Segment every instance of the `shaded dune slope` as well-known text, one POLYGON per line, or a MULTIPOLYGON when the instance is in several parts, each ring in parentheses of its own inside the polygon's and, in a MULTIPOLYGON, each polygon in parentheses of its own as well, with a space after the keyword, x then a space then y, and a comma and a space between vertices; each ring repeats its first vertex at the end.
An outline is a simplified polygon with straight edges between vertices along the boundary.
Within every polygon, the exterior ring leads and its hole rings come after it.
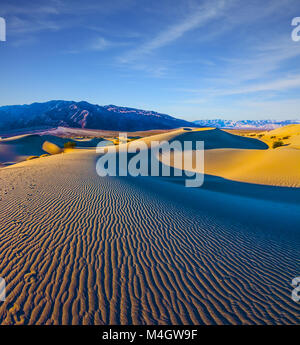
MULTIPOLYGON (((267 149, 268 145, 261 141, 256 139, 243 137, 231 134, 226 132, 219 129, 212 128, 206 127, 208 128, 194 129, 195 130, 187 129, 189 130, 183 128, 165 133, 149 136, 139 140, 147 143, 149 147, 152 141, 167 141, 171 142, 176 140, 182 143, 185 141, 193 141, 193 149, 196 141, 204 141, 205 145, 205 149, 231 148, 240 149, 256 149, 260 150, 267 149)), ((139 139, 135 142, 138 143, 139 139)))
POLYGON ((251 149, 266 149, 269 147, 264 143, 256 139, 248 138, 234 135, 226 132, 219 129, 207 129, 205 130, 196 130, 189 132, 180 133, 172 140, 177 140, 181 142, 188 141, 194 141, 192 142, 200 141, 204 141, 204 146, 206 150, 212 149, 225 148, 246 149, 250 150, 251 149))
POLYGON ((69 141, 75 142, 77 147, 81 148, 92 147, 96 147, 99 142, 104 139, 99 138, 95 138, 90 140, 84 141, 74 140, 46 134, 47 135, 43 135, 34 134, 32 135, 22 135, 0 140, 0 163, 11 162, 19 162, 25 159, 30 156, 39 156, 46 153, 42 148, 44 142, 49 142, 54 144, 63 149, 65 143, 69 141))

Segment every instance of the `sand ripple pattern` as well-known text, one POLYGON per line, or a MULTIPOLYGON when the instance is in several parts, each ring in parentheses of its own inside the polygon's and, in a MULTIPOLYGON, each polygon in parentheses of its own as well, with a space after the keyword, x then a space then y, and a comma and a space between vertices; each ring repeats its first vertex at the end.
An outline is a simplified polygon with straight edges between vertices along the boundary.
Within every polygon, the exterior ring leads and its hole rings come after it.
POLYGON ((190 207, 185 204, 186 188, 159 180, 123 178, 100 178, 95 174, 95 153, 76 153, 50 157, 26 163, 0 171, 0 275, 7 280, 7 300, 0 304, 0 324, 298 324, 300 319, 300 307, 291 298, 291 279, 299 274, 299 241, 273 236, 268 230, 248 227, 246 219, 244 224, 202 210, 201 204, 190 207), (183 193, 177 200, 169 194, 168 189, 175 187, 183 193))

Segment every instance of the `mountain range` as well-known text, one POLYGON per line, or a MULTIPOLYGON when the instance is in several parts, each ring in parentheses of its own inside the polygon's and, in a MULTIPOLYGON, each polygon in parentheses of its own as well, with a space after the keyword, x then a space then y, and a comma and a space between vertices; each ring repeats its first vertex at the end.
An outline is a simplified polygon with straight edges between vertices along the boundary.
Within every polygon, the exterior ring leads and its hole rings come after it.
POLYGON ((96 129, 120 131, 138 131, 156 129, 171 129, 181 127, 213 127, 220 128, 261 129, 268 130, 291 124, 300 123, 300 120, 235 120, 213 119, 207 119, 190 122, 157 112, 112 105, 99 106, 101 105, 94 105, 84 101, 77 102, 73 101, 55 100, 51 101, 42 103, 34 103, 27 105, 20 105, 4 106, 0 107, 0 131, 6 131, 30 128, 40 128, 66 127, 90 129, 96 129))
POLYGON ((269 130, 284 126, 291 124, 299 124, 300 120, 281 120, 283 121, 275 120, 235 120, 213 119, 206 119, 204 120, 200 120, 194 121, 194 124, 201 126, 206 126, 211 127, 232 129, 236 128, 243 129, 258 129, 269 130))
POLYGON ((169 129, 187 126, 190 127, 197 127, 197 124, 152 111, 148 111, 137 109, 112 105, 108 105, 104 106, 94 105, 84 101, 79 102, 58 100, 55 100, 43 103, 35 103, 28 105, 22 105, 4 106, 0 107, 0 130, 4 131, 27 128, 52 127, 62 126, 67 127, 124 131, 132 131, 156 129, 169 129))

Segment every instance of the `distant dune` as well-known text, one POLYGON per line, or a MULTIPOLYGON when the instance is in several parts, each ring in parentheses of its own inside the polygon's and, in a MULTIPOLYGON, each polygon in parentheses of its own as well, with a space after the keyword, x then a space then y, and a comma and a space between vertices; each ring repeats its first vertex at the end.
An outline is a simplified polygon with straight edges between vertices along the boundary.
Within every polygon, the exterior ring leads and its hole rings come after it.
MULTIPOLYGON (((47 134, 64 137, 73 137, 80 136, 92 138, 93 137, 98 137, 96 138, 102 137, 106 138, 115 137, 119 136, 120 131, 102 130, 85 129, 65 127, 59 126, 60 127, 50 129, 45 131, 40 131, 40 134, 44 135, 47 134)), ((154 130, 140 131, 130 132, 130 135, 135 136, 139 136, 143 137, 152 135, 160 133, 165 133, 170 131, 174 131, 173 129, 169 130, 156 129, 154 130)))
MULTIPOLYGON (((214 129, 194 131, 181 129, 141 139, 149 145, 152 140, 205 140, 208 173, 223 175, 231 174, 236 181, 226 180, 222 177, 208 176, 204 188, 186 188, 178 179, 155 177, 98 177, 95 168, 98 157, 94 149, 84 149, 23 162, 0 170, 0 276, 7 280, 7 300, 0 305, 0 324, 7 324, 208 324, 299 324, 300 314, 299 305, 291 299, 291 280, 299 275, 300 215, 299 189, 258 184, 254 182, 264 170, 261 166, 266 166, 266 160, 277 162, 286 152, 291 160, 288 147, 269 149, 267 144, 257 139, 237 136, 214 129), (237 182, 249 175, 239 166, 234 176, 234 166, 242 162, 254 168, 254 160, 263 155, 256 168, 253 183, 237 182)), ((282 178, 286 180, 291 175, 283 176, 289 171, 282 167, 282 178)), ((27 141, 40 140, 26 137, 14 139, 27 141)), ((269 176, 273 184, 275 176, 269 176)))

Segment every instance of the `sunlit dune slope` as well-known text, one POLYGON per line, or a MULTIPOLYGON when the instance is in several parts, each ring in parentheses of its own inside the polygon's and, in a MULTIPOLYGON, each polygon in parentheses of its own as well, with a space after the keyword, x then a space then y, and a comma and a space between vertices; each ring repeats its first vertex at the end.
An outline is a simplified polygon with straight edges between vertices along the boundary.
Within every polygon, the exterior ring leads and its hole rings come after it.
MULTIPOLYGON (((299 137, 300 128, 297 124, 285 127, 267 133, 264 138, 264 142, 257 139, 243 137, 227 133, 221 130, 210 130, 199 132, 194 131, 173 137, 173 140, 204 140, 205 150, 205 173, 211 175, 219 176, 228 179, 243 182, 278 186, 295 187, 300 187, 300 151, 296 148, 300 142, 299 137), (273 137, 272 141, 286 137, 286 143, 281 147, 273 149, 268 141, 269 137, 273 137)), ((174 167, 179 168, 176 164, 176 159, 172 156, 171 162, 174 167)), ((179 153, 175 152, 175 156, 179 153)))
POLYGON ((264 136, 261 138, 271 147, 272 147, 272 143, 277 140, 279 140, 283 142, 283 144, 287 146, 300 149, 300 124, 294 124, 286 126, 267 132, 264 132, 264 136))
POLYGON ((278 128, 268 132, 269 135, 285 136, 290 135, 288 136, 300 135, 300 124, 292 124, 282 127, 278 128))
POLYGON ((293 187, 300 187, 300 151, 295 149, 282 147, 282 148, 263 150, 241 150, 225 149, 205 151, 205 171, 207 174, 219 176, 236 181, 253 183, 271 185, 293 187))

